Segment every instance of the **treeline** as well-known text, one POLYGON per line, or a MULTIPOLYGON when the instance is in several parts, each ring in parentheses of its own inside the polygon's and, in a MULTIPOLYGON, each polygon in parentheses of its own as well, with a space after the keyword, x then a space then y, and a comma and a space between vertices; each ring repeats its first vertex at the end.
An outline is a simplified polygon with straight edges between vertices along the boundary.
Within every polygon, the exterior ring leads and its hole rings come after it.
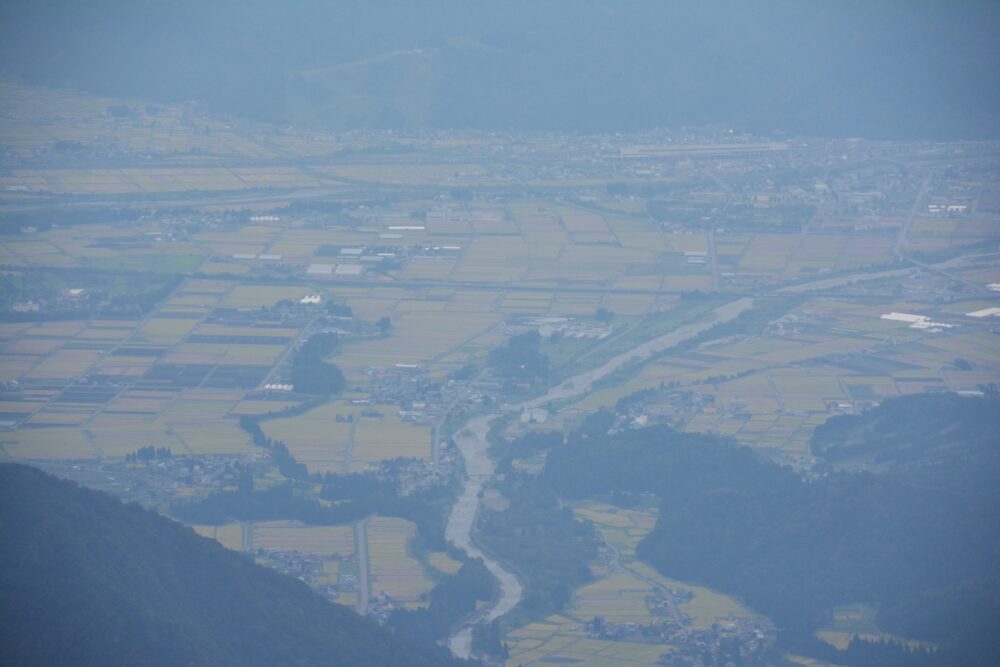
POLYGON ((253 444, 268 450, 279 471, 290 482, 259 491, 254 490, 253 475, 245 474, 237 491, 219 491, 200 501, 177 503, 171 506, 171 514, 189 522, 216 525, 232 520, 257 520, 287 518, 323 525, 330 525, 353 521, 374 514, 404 518, 417 524, 419 538, 427 545, 444 549, 444 512, 451 498, 451 490, 446 487, 433 488, 403 497, 398 494, 398 470, 409 460, 399 459, 383 462, 378 472, 338 474, 330 473, 310 475, 306 466, 296 460, 283 441, 270 438, 259 425, 263 420, 302 414, 315 406, 317 402, 304 402, 284 410, 258 415, 243 415, 238 424, 250 435, 253 444), (320 484, 319 497, 334 504, 327 506, 303 496, 302 488, 313 484, 320 484))
POLYGON ((308 479, 309 475, 307 467, 295 459, 283 441, 273 439, 266 435, 259 424, 261 417, 253 415, 244 415, 239 418, 239 426, 250 435, 252 443, 256 446, 266 449, 271 453, 272 459, 281 474, 289 479, 298 479, 303 480, 308 479))
POLYGON ((521 621, 543 617, 561 610, 570 602, 573 589, 592 579, 588 563, 596 557, 598 541, 592 524, 577 520, 570 508, 562 506, 551 487, 532 476, 511 466, 511 458, 537 453, 562 443, 561 436, 550 434, 530 434, 509 444, 495 446, 499 460, 496 488, 511 505, 500 512, 483 507, 476 529, 481 543, 495 555, 512 566, 517 573, 525 579, 526 586, 521 604, 505 622, 516 624, 521 621))
MULTIPOLYGON (((670 577, 699 582, 736 595, 767 615, 791 635, 808 636, 829 619, 833 605, 864 601, 879 603, 879 626, 901 635, 942 643, 941 661, 969 651, 1000 650, 995 638, 1000 610, 994 554, 1000 552, 1000 522, 995 511, 999 497, 994 484, 1000 472, 997 455, 969 452, 956 459, 930 460, 914 466, 894 467, 879 475, 832 473, 810 482, 721 437, 681 433, 662 426, 610 435, 595 421, 550 453, 541 480, 566 498, 603 495, 624 503, 638 494, 653 493, 662 501, 657 527, 639 546, 638 554, 670 577)), ((938 396, 938 402, 923 403, 900 428, 912 435, 900 442, 919 450, 921 431, 936 439, 941 412, 954 407, 955 397, 938 396)), ((997 448, 991 420, 980 420, 980 430, 962 431, 963 436, 987 438, 997 448)), ((867 417, 872 424, 881 422, 898 408, 889 400, 867 417)))
POLYGON ((430 604, 426 607, 414 610, 396 609, 390 615, 386 624, 400 640, 430 649, 436 647, 438 642, 447 638, 453 626, 459 621, 476 611, 478 602, 491 600, 495 594, 495 580, 481 560, 467 560, 456 574, 444 577, 428 594, 430 604))
POLYGON ((131 317, 145 314, 177 287, 181 279, 179 275, 107 271, 91 269, 47 269, 41 270, 28 270, 0 275, 0 312, 6 321, 47 321, 80 318, 91 316, 114 317, 131 317), (38 311, 16 312, 13 308, 15 303, 36 302, 41 306, 38 311), (66 295, 67 290, 77 288, 85 290, 82 294, 72 297, 66 295))
POLYGON ((791 296, 761 298, 757 299, 753 306, 727 322, 720 322, 705 330, 671 349, 671 353, 692 349, 708 341, 735 335, 749 335, 761 333, 771 321, 785 314, 803 302, 801 297, 791 296))
POLYGON ((508 442, 493 438, 493 444, 489 452, 497 459, 499 468, 505 472, 510 469, 512 460, 516 458, 530 458, 563 444, 563 434, 558 431, 530 431, 520 437, 508 442))
POLYGON ((512 337, 501 346, 491 351, 488 358, 488 363, 501 377, 514 382, 529 382, 545 379, 549 373, 549 358, 540 350, 541 338, 539 332, 532 330, 512 337))
POLYGON ((41 209, 12 212, 0 216, 0 231, 6 234, 16 233, 23 228, 32 227, 38 231, 45 231, 55 226, 63 227, 83 225, 134 222, 148 212, 139 208, 116 207, 84 207, 62 208, 47 206, 41 209))
POLYGON ((884 402, 879 409, 860 415, 835 416, 816 428, 810 445, 813 453, 833 462, 859 457, 871 458, 875 463, 896 465, 924 461, 929 459, 942 460, 958 456, 989 455, 995 448, 1000 430, 1000 399, 993 397, 976 400, 952 394, 918 394, 884 402))
MULTIPOLYGON (((334 525, 354 521, 375 514, 406 519, 415 523, 423 546, 444 551, 447 545, 444 537, 445 511, 449 506, 451 498, 447 488, 439 487, 401 496, 380 486, 378 491, 340 499, 328 506, 306 496, 294 481, 264 489, 259 490, 245 484, 235 491, 218 491, 201 500, 175 503, 170 506, 170 514, 188 523, 218 525, 234 521, 251 521, 291 519, 314 525, 334 525)), ((319 496, 324 499, 329 484, 324 484, 319 496)))
POLYGON ((149 445, 138 449, 133 453, 127 453, 125 458, 127 463, 131 463, 146 462, 156 460, 164 460, 172 458, 172 450, 168 447, 157 447, 153 445, 149 445))
POLYGON ((548 456, 541 479, 563 497, 586 498, 618 492, 636 495, 647 493, 657 494, 665 503, 679 503, 708 487, 729 488, 755 488, 769 485, 780 491, 786 491, 800 482, 795 474, 764 461, 748 448, 737 446, 724 437, 676 431, 666 426, 626 430, 610 437, 607 432, 613 421, 613 413, 602 411, 589 417, 578 430, 568 436, 567 446, 553 449, 548 456))
POLYGON ((841 665, 847 667, 943 667, 955 664, 985 664, 990 661, 954 662, 955 656, 947 656, 935 650, 918 646, 910 646, 902 642, 889 639, 878 640, 864 639, 854 635, 845 649, 839 649, 813 636, 791 639, 784 639, 780 648, 795 654, 808 656, 822 661, 826 664, 841 665))
POLYGON ((292 384, 297 392, 329 396, 340 392, 346 387, 346 381, 343 374, 337 366, 324 360, 338 348, 338 338, 336 334, 315 334, 296 352, 292 362, 291 377, 292 384))
POLYGON ((330 316, 352 318, 353 316, 353 311, 350 305, 338 303, 329 299, 325 304, 325 309, 330 316))

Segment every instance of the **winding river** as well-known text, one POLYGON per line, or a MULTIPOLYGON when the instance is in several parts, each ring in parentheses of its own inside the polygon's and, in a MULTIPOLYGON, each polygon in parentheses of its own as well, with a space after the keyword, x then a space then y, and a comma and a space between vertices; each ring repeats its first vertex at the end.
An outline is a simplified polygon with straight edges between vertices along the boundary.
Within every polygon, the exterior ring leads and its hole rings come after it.
MULTIPOLYGON (((492 602, 466 621, 449 637, 448 647, 459 658, 470 658, 472 628, 481 621, 489 622, 511 611, 522 600, 523 586, 516 576, 497 561, 477 548, 473 541, 473 525, 479 508, 481 491, 495 473, 495 462, 489 457, 487 435, 491 422, 502 414, 497 412, 473 418, 457 430, 454 440, 463 457, 467 476, 463 488, 450 513, 446 527, 446 540, 474 558, 480 558, 499 583, 499 594, 492 602)), ((667 350, 695 336, 714 325, 731 320, 752 306, 752 298, 743 298, 724 305, 712 311, 712 317, 701 322, 685 325, 671 332, 645 342, 593 369, 581 373, 552 388, 545 395, 511 406, 504 406, 503 413, 517 412, 530 407, 538 407, 552 401, 580 396, 590 392, 596 382, 635 360, 643 360, 667 350)))

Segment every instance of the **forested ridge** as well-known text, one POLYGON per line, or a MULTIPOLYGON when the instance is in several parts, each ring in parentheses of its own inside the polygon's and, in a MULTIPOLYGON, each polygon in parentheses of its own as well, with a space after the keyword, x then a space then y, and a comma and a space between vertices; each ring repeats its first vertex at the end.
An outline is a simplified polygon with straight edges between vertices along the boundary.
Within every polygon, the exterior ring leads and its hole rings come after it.
POLYGON ((1000 519, 996 512, 998 493, 989 481, 999 474, 995 400, 942 395, 893 399, 863 415, 839 419, 817 432, 816 450, 844 450, 834 440, 849 439, 853 455, 877 455, 885 464, 878 473, 829 471, 809 479, 776 465, 720 436, 681 433, 662 426, 609 435, 600 428, 585 429, 571 437, 569 446, 552 449, 543 476, 564 498, 609 495, 624 503, 637 493, 654 493, 661 502, 661 515, 652 533, 640 544, 638 554, 670 577, 703 583, 746 600, 750 605, 771 617, 788 636, 807 637, 829 619, 833 605, 865 601, 879 605, 878 624, 887 631, 940 644, 941 665, 997 654, 1000 583, 996 555, 1000 550, 1000 519))
POLYGON ((294 665, 411 666, 465 664, 396 640, 390 633, 349 609, 329 603, 301 582, 266 569, 165 517, 23 465, 0 464, 0 610, 0 662, 6 665, 294 665))
POLYGON ((919 394, 885 402, 877 409, 861 415, 845 415, 834 417, 818 427, 811 442, 813 453, 831 462, 843 461, 853 457, 866 458, 877 464, 902 464, 965 459, 970 457, 987 458, 996 457, 995 447, 1000 427, 1000 400, 993 398, 974 400, 953 394, 919 394))

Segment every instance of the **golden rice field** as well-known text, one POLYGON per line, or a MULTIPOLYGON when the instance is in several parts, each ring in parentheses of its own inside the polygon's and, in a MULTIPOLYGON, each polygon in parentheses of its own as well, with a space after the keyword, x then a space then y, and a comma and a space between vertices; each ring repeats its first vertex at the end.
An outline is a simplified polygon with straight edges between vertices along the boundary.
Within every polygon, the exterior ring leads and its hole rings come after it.
POLYGON ((335 554, 342 558, 348 558, 355 553, 354 531, 352 525, 324 526, 307 526, 297 521, 267 521, 252 523, 251 545, 255 549, 286 551, 297 551, 327 557, 335 554))
POLYGON ((419 599, 421 595, 428 592, 433 586, 433 582, 427 577, 418 561, 409 554, 407 544, 416 534, 416 526, 411 522, 401 519, 385 517, 374 517, 367 522, 368 567, 370 575, 370 587, 372 596, 384 594, 408 608, 418 608, 428 604, 419 599))
POLYGON ((236 522, 233 522, 219 526, 199 525, 191 526, 195 532, 203 537, 216 540, 226 548, 235 551, 242 551, 244 546, 245 536, 248 529, 246 525, 236 522))
POLYGON ((337 416, 344 420, 349 414, 353 419, 360 416, 361 408, 344 404, 339 401, 331 401, 300 415, 266 421, 261 426, 268 437, 283 441, 298 461, 305 464, 311 471, 322 472, 342 472, 347 461, 354 424, 343 421, 337 422, 337 416))
POLYGON ((718 618, 730 615, 751 616, 755 614, 730 598, 705 588, 667 579, 635 557, 635 546, 655 526, 656 509, 628 510, 592 501, 579 501, 571 505, 578 518, 592 521, 603 539, 618 552, 622 567, 611 571, 604 562, 592 564, 597 580, 577 589, 565 614, 552 616, 517 629, 507 635, 511 655, 506 665, 574 664, 595 667, 627 667, 655 664, 661 655, 672 650, 669 646, 626 641, 597 640, 588 638, 582 626, 596 616, 602 616, 609 622, 647 624, 662 619, 649 611, 645 600, 653 595, 657 587, 686 589, 694 593, 691 601, 679 605, 682 612, 690 616, 694 627, 709 627, 718 618))
POLYGON ((453 559, 443 552, 429 552, 427 555, 428 563, 436 570, 441 573, 450 575, 457 573, 461 567, 462 563, 453 559))

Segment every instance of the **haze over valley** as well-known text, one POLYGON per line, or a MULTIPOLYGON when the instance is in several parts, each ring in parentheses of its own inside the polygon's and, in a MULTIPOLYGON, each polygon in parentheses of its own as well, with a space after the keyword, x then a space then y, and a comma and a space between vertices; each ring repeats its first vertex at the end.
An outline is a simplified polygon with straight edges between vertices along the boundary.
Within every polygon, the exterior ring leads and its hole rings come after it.
POLYGON ((11 2, 0 8, 0 606, 0 662, 13 665, 575 665, 581 667, 991 664, 998 653, 1000 514, 1000 141, 996 3, 895 3, 313 3, 11 2))

